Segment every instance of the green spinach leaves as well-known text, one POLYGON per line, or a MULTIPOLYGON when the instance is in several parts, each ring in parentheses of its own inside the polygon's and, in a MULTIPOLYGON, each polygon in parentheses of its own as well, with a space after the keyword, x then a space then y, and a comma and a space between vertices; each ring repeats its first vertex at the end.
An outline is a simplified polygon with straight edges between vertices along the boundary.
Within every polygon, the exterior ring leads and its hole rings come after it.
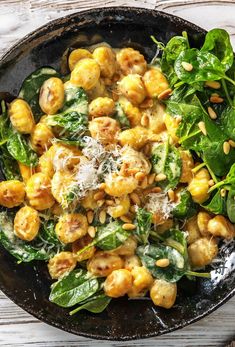
POLYGON ((167 178, 161 182, 161 186, 166 190, 168 190, 171 188, 173 189, 178 185, 181 174, 182 167, 182 163, 179 150, 174 146, 169 144, 169 141, 162 143, 155 143, 152 148, 152 156, 151 160, 153 165, 153 171, 157 174, 164 174, 167 178))
POLYGON ((32 110, 34 116, 37 121, 40 117, 43 113, 39 105, 39 95, 40 89, 43 83, 48 79, 52 77, 58 77, 58 73, 53 68, 49 67, 43 67, 38 69, 28 76, 24 81, 21 87, 19 94, 19 98, 21 98, 28 102, 32 110))

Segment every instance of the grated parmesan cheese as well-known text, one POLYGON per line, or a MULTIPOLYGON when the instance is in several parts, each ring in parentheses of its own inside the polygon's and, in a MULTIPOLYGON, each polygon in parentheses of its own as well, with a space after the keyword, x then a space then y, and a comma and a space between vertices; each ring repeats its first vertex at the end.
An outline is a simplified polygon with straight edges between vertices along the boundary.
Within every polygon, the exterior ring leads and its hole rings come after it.
MULTIPOLYGON (((85 145, 82 151, 83 156, 80 156, 80 161, 74 173, 70 183, 66 190, 66 194, 63 198, 62 206, 66 206, 68 202, 66 200, 71 192, 74 199, 78 200, 86 196, 89 191, 93 191, 97 189, 106 176, 112 172, 116 172, 120 168, 121 158, 120 160, 121 154, 120 150, 118 146, 116 146, 108 150, 97 140, 89 136, 85 136, 84 141, 85 145)), ((66 164, 71 158, 77 158, 68 152, 69 156, 65 156, 62 148, 62 153, 60 149, 54 159, 53 164, 56 170, 60 170, 66 168, 66 164)))
POLYGON ((161 215, 165 218, 163 219, 167 219, 172 216, 171 215, 173 210, 176 205, 176 203, 170 201, 168 196, 167 193, 151 193, 147 195, 147 202, 145 206, 146 209, 150 212, 155 214, 156 213, 161 215))

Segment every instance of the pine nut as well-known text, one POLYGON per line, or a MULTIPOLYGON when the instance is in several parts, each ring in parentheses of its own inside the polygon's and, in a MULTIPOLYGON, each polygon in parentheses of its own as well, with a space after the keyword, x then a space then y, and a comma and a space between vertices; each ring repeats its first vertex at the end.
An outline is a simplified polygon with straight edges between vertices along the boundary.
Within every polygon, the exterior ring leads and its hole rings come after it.
POLYGON ((141 202, 139 196, 138 197, 137 193, 131 193, 130 195, 130 199, 131 199, 133 203, 139 206, 140 206, 141 202))
POLYGON ((174 201, 175 199, 175 194, 173 190, 171 189, 169 189, 167 193, 168 193, 168 198, 169 196, 170 201, 174 201))
POLYGON ((119 218, 125 223, 127 223, 131 224, 132 222, 132 220, 126 216, 124 215, 119 218))
POLYGON ((131 211, 129 212, 136 213, 136 206, 132 205, 129 210, 131 211))
POLYGON ((99 215, 99 220, 101 224, 104 224, 106 220, 106 211, 104 210, 102 210, 99 215))
POLYGON ((211 181, 210 179, 208 183, 210 187, 214 185, 214 182, 212 178, 211 181))
POLYGON ((97 205, 98 207, 102 207, 104 205, 105 201, 106 200, 102 199, 97 201, 97 205))
POLYGON ((149 125, 149 116, 146 114, 145 114, 141 117, 141 121, 140 122, 143 127, 148 127, 149 125))
POLYGON ((221 197, 225 197, 226 195, 226 190, 225 189, 221 189, 220 193, 221 197))
POLYGON ((159 193, 163 190, 159 187, 155 187, 151 189, 151 193, 159 193))
POLYGON ((114 206, 115 204, 116 203, 112 200, 105 200, 106 205, 110 206, 114 206))
POLYGON ((162 268, 169 266, 170 262, 169 259, 165 258, 164 258, 157 260, 155 264, 156 264, 156 266, 160 267, 164 267, 162 268))
POLYGON ((217 114, 216 113, 212 108, 213 107, 208 107, 208 109, 207 110, 209 115, 211 119, 216 119, 217 118, 217 114))
POLYGON ((94 200, 97 201, 103 199, 105 195, 105 192, 104 191, 100 191, 94 194, 94 200))
POLYGON ((223 144, 223 150, 226 155, 228 155, 230 151, 230 146, 229 142, 225 141, 223 144))
POLYGON ((89 226, 88 229, 88 233, 91 238, 94 238, 96 233, 96 230, 94 226, 89 226))
POLYGON ((198 124, 198 126, 202 133, 206 136, 207 134, 205 124, 203 121, 200 121, 198 124))
POLYGON ((187 62, 182 62, 181 64, 184 69, 185 70, 189 72, 193 70, 193 65, 187 62))
POLYGON ((143 189, 147 188, 148 184, 148 180, 146 176, 145 177, 142 182, 141 184, 141 188, 143 189))
POLYGON ((155 181, 158 182, 165 180, 167 178, 165 174, 161 173, 159 173, 159 174, 155 176, 155 181))
POLYGON ((209 87, 213 89, 220 89, 221 87, 221 86, 220 82, 216 81, 206 81, 205 84, 206 87, 209 87))
POLYGON ((106 188, 106 184, 105 183, 101 183, 99 187, 100 190, 104 190, 106 188))
POLYGON ((231 147, 235 148, 235 141, 231 140, 229 140, 228 143, 229 143, 231 147))
POLYGON ((158 97, 159 100, 164 100, 168 98, 169 98, 172 93, 172 89, 169 88, 159 94, 158 97))
POLYGON ((146 174, 142 172, 138 172, 135 174, 135 178, 139 181, 141 181, 145 178, 146 174))
POLYGON ((225 100, 217 94, 218 95, 212 95, 210 98, 210 102, 213 103, 214 103, 218 104, 223 102, 225 100))
POLYGON ((155 173, 151 174, 150 174, 148 178, 148 184, 151 185, 153 184, 155 180, 155 175, 156 177, 155 173))
POLYGON ((136 229, 136 226, 134 224, 130 223, 126 223, 122 225, 122 228, 125 230, 132 230, 136 229))
POLYGON ((89 224, 91 224, 94 218, 94 212, 90 210, 90 211, 87 212, 87 219, 89 224))

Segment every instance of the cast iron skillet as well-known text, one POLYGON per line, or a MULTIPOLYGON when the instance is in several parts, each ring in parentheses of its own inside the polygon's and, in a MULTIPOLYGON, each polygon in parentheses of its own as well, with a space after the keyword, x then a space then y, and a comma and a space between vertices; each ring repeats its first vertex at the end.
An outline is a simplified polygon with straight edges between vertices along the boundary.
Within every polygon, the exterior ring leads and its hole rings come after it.
MULTIPOLYGON (((48 302, 49 290, 51 282, 48 276, 45 264, 39 263, 17 265, 15 259, 0 248, 0 288, 8 297, 25 310, 42 321, 64 330, 75 334, 99 339, 120 340, 126 340, 151 337, 166 333, 185 326, 210 313, 231 297, 235 291, 235 281, 232 266, 227 268, 227 274, 219 284, 206 280, 199 280, 195 283, 184 279, 180 282, 176 306, 169 310, 154 307, 150 300, 129 300, 125 298, 112 301, 108 308, 101 314, 96 315, 83 311, 77 315, 70 317, 67 310, 48 302)), ((166 42, 174 35, 181 34, 184 29, 188 32, 190 41, 195 45, 199 46, 205 34, 204 30, 192 24, 177 17, 156 11, 144 9, 127 8, 111 8, 90 10, 70 15, 52 22, 38 29, 21 40, 5 54, 0 63, 0 92, 8 92, 16 96, 23 80, 29 73, 42 66, 49 65, 59 69, 61 57, 67 47, 77 47, 98 42, 105 41, 116 47, 132 46, 141 50, 149 60, 153 57, 156 48, 149 36, 154 34, 159 41, 166 42)))

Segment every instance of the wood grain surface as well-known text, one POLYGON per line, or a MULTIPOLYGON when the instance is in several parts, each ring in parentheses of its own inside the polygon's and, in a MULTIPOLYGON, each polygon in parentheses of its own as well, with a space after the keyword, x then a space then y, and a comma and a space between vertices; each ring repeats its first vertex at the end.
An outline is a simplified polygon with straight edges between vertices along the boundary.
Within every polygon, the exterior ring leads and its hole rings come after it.
MULTIPOLYGON (((185 328, 161 337, 121 343, 98 341, 87 339, 69 334, 44 324, 28 314, 14 304, 0 292, 0 346, 11 347, 33 346, 40 347, 68 347, 72 346, 85 347, 109 347, 128 346, 150 347, 154 346, 175 347, 200 347, 225 346, 229 344, 235 347, 231 340, 235 340, 235 297, 209 316, 185 328)), ((0 56, 19 39, 31 31, 53 19, 78 11, 90 8, 109 6, 127 6, 143 7, 165 11, 182 17, 206 29, 216 27, 225 28, 230 34, 235 48, 235 0, 221 0, 217 1, 189 0, 185 1, 171 0, 127 0, 54 0, 26 0, 22 1, 12 0, 0 0, 0 56)))

